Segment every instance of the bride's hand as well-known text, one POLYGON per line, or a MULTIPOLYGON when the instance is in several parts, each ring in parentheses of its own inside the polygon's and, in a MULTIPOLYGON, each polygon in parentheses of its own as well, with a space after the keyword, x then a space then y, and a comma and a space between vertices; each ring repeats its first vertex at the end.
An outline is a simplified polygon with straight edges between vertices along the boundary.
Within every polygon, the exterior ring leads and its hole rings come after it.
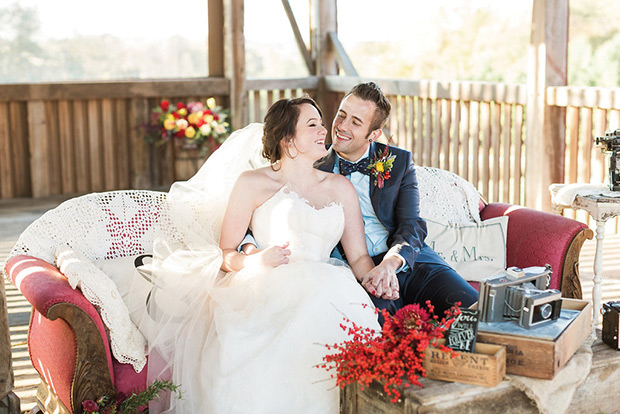
POLYGON ((371 294, 377 297, 389 300, 395 300, 399 298, 399 286, 395 271, 395 266, 387 260, 385 260, 365 275, 361 282, 363 287, 371 294))
POLYGON ((251 264, 255 264, 268 267, 276 267, 280 265, 288 263, 291 252, 288 248, 289 244, 288 241, 282 245, 278 246, 271 246, 265 249, 258 251, 250 256, 248 258, 251 264))

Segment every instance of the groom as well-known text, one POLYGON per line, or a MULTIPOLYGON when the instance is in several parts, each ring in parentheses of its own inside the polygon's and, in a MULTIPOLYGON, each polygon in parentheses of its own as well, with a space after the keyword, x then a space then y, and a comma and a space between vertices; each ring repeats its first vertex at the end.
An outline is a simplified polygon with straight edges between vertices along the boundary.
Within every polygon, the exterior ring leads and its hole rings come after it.
MULTIPOLYGON (((362 283, 376 306, 392 313, 406 305, 414 303, 424 304, 428 299, 435 307, 435 313, 440 316, 456 302, 461 302, 461 307, 469 307, 477 300, 478 294, 474 289, 424 242, 427 233, 425 221, 419 216, 419 193, 417 179, 410 152, 392 146, 387 149, 384 144, 374 142, 381 136, 381 130, 390 115, 391 105, 378 86, 372 82, 357 84, 342 100, 332 126, 332 146, 327 156, 316 163, 315 167, 321 170, 345 175, 354 185, 360 199, 369 254, 376 265, 363 279, 362 283), (394 156, 392 163, 384 162, 394 156)), ((341 245, 333 254, 342 256, 341 245)))

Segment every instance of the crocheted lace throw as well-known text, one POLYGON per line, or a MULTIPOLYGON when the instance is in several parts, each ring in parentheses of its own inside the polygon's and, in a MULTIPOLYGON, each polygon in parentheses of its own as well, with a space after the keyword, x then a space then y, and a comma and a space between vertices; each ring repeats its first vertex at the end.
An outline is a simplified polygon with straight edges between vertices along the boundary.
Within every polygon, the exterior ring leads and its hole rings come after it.
POLYGON ((423 167, 415 166, 419 186, 420 200, 420 217, 451 226, 455 226, 474 223, 481 224, 479 208, 480 194, 473 185, 461 177, 449 171, 431 167, 423 167))
POLYGON ((86 298, 98 308, 104 323, 109 330, 111 347, 114 356, 120 363, 130 363, 138 373, 146 364, 146 341, 129 317, 129 313, 113 281, 92 263, 93 260, 111 259, 149 252, 153 249, 154 236, 159 224, 161 209, 165 202, 166 194, 152 191, 129 190, 90 194, 71 199, 46 213, 30 225, 20 236, 9 257, 24 254, 36 257, 56 265, 56 253, 63 257, 61 269, 73 288, 80 287, 86 298))

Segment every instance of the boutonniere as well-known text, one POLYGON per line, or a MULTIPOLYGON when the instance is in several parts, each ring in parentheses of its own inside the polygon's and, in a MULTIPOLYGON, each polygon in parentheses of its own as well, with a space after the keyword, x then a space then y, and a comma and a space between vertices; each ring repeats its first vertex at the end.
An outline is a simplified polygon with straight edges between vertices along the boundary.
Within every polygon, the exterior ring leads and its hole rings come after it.
POLYGON ((370 175, 372 175, 375 179, 374 184, 379 188, 383 188, 385 180, 387 180, 391 177, 390 172, 392 168, 394 160, 396 159, 396 155, 392 155, 389 150, 389 146, 387 144, 383 151, 378 151, 367 167, 370 171, 370 175))

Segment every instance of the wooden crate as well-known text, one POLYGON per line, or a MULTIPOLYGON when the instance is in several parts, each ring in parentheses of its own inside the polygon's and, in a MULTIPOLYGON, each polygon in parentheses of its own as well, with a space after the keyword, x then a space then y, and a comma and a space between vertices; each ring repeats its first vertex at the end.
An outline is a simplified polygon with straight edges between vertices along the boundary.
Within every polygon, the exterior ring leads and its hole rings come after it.
MULTIPOLYGON (((523 414, 540 414, 539 408, 510 380, 501 381, 496 387, 489 388, 471 384, 439 381, 421 377, 420 382, 423 388, 413 386, 401 388, 402 398, 395 404, 384 394, 382 383, 374 382, 368 387, 361 388, 357 383, 347 385, 341 392, 341 414, 430 414, 481 413, 523 414)), ((592 347, 593 354, 592 365, 589 375, 577 388, 566 414, 599 413, 617 413, 620 378, 620 351, 616 351, 602 342, 598 330, 597 339, 592 347)))
POLYGON ((587 301, 563 298, 562 308, 581 311, 578 315, 555 340, 542 339, 517 335, 500 334, 479 329, 477 339, 482 342, 506 346, 506 373, 544 379, 552 379, 555 375, 566 363, 591 333, 591 327, 592 305, 587 301))
POLYGON ((428 378, 456 382, 480 385, 487 387, 494 387, 504 378, 506 371, 506 352, 504 346, 481 343, 477 343, 475 349, 475 353, 459 352, 457 356, 453 358, 450 352, 441 351, 441 349, 430 346, 426 349, 424 362, 424 366, 428 378))

